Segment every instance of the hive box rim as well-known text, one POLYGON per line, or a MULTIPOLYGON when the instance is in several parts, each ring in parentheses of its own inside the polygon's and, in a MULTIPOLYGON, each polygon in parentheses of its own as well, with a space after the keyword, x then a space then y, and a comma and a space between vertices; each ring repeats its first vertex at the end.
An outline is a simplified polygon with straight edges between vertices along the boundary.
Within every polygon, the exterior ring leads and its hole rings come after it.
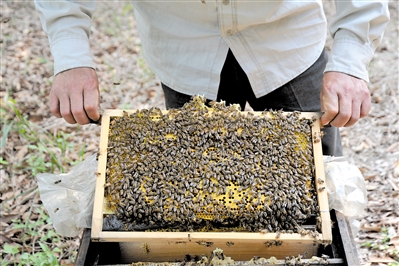
MULTIPOLYGON (((187 239, 188 235, 193 239, 197 239, 197 236, 202 239, 223 238, 230 239, 228 238, 238 239, 242 241, 271 241, 276 239, 276 233, 263 234, 259 232, 148 232, 126 231, 102 231, 103 219, 103 209, 104 195, 105 175, 107 152, 109 124, 111 117, 123 116, 124 112, 130 114, 139 110, 106 109, 102 115, 100 144, 98 160, 98 166, 96 188, 94 202, 92 226, 92 232, 91 236, 93 241, 118 242, 122 242, 139 241, 139 239, 151 239, 154 235, 158 239, 177 241, 182 238, 187 239)), ((326 243, 330 243, 332 239, 330 214, 329 211, 327 193, 325 189, 318 190, 322 187, 319 182, 315 182, 321 221, 321 232, 317 237, 305 236, 298 234, 281 233, 279 238, 289 241, 304 243, 312 243, 316 240, 326 243)), ((315 169, 315 179, 321 179, 325 187, 325 180, 324 167, 320 137, 320 129, 322 125, 320 121, 321 112, 301 112, 300 117, 311 119, 316 118, 311 127, 312 131, 312 140, 315 169)), ((250 112, 259 116, 262 112, 250 112)), ((169 111, 162 110, 163 114, 169 111)), ((288 114, 292 112, 282 112, 288 114)), ((244 110, 243 113, 249 113, 244 110)))

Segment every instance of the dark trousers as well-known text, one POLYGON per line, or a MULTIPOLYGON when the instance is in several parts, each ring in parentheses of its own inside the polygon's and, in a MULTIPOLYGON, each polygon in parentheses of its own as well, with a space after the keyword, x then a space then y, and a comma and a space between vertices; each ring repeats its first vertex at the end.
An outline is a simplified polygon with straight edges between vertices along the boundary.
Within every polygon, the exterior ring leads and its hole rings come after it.
MULTIPOLYGON (((246 75, 235 58, 232 52, 229 50, 228 54, 221 73, 221 78, 218 92, 217 101, 225 100, 226 105, 233 104, 239 104, 243 111, 247 102, 255 111, 260 111, 272 109, 275 110, 311 112, 320 112, 321 108, 320 103, 320 92, 322 84, 323 73, 327 60, 327 53, 324 51, 316 62, 304 72, 289 82, 270 93, 260 98, 256 98, 246 75)), ((342 156, 342 147, 341 140, 338 128, 334 127, 327 127, 322 129, 324 136, 322 139, 323 155, 342 156)), ((162 84, 165 96, 166 109, 179 108, 191 99, 191 95, 182 94, 162 84)))

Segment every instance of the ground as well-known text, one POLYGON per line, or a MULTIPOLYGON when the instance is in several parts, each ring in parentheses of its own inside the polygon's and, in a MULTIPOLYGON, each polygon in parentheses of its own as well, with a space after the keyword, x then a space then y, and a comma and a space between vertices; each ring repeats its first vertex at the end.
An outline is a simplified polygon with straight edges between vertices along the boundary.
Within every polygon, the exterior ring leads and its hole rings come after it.
MULTIPOLYGON (((95 125, 82 126, 70 125, 52 116, 48 108, 48 96, 53 78, 53 65, 47 38, 41 29, 39 18, 31 2, 4 1, 0 3, 1 13, 1 85, 0 90, 1 102, 0 109, 2 128, 0 143, 0 198, 1 204, 0 241, 2 266, 15 261, 30 262, 55 260, 53 265, 73 263, 80 237, 72 238, 62 237, 56 234, 40 200, 35 177, 36 173, 68 171, 73 165, 98 149, 100 128, 95 125)), ((352 127, 341 129, 345 157, 359 168, 363 174, 368 194, 368 204, 364 215, 358 217, 361 231, 355 236, 362 265, 385 265, 399 259, 394 253, 394 245, 399 250, 399 142, 398 40, 398 4, 393 1, 390 5, 391 19, 382 42, 370 66, 370 81, 369 86, 372 96, 372 108, 369 115, 352 127)), ((164 108, 163 94, 158 81, 143 59, 130 3, 125 2, 111 3, 101 2, 94 17, 91 42, 99 77, 102 96, 101 108, 138 109, 154 106, 164 108)), ((329 20, 334 12, 334 3, 324 0, 326 13, 329 20)))

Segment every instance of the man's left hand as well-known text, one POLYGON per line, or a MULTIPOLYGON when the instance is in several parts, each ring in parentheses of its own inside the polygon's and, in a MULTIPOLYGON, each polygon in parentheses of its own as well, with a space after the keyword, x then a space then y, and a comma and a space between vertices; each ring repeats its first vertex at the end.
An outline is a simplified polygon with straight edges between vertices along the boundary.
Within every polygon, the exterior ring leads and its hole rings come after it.
POLYGON ((346 127, 354 125, 359 119, 365 117, 369 113, 371 105, 371 99, 369 90, 365 81, 343 73, 337 72, 328 72, 324 74, 321 93, 321 108, 324 113, 321 119, 322 124, 325 125, 329 124, 338 127, 346 127))

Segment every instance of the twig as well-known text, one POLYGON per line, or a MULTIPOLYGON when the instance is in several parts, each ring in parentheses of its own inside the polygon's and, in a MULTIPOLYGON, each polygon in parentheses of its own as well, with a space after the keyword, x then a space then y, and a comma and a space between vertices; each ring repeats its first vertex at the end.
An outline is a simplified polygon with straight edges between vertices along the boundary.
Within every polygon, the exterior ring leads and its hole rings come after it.
POLYGON ((49 149, 38 135, 32 128, 31 130, 31 126, 21 113, 15 106, 11 106, 11 107, 18 118, 27 129, 36 139, 43 147, 48 153, 51 159, 57 166, 60 170, 62 172, 64 172, 64 169, 62 165, 58 160, 57 156, 49 149))
POLYGON ((21 196, 23 196, 30 193, 31 192, 38 188, 38 185, 37 185, 32 188, 28 189, 28 190, 21 193, 8 199, 4 199, 3 202, 4 202, 15 199, 21 196))
MULTIPOLYGON (((50 227, 51 229, 52 225, 50 224, 46 224, 39 229, 41 230, 38 230, 38 234, 32 239, 32 249, 34 250, 35 245, 35 243, 41 234, 44 230, 45 229, 48 227, 50 227)), ((34 252, 33 250, 33 254, 34 252)))
MULTIPOLYGON (((26 246, 25 238, 28 224, 30 216, 31 216, 33 208, 33 205, 34 201, 39 194, 40 193, 36 193, 36 194, 33 200, 31 200, 30 205, 29 212, 28 210, 28 215, 25 221, 24 232, 24 236, 22 237, 23 241, 22 249, 22 253, 24 252, 25 244, 26 246)), ((32 252, 34 253, 34 246, 32 252)))

